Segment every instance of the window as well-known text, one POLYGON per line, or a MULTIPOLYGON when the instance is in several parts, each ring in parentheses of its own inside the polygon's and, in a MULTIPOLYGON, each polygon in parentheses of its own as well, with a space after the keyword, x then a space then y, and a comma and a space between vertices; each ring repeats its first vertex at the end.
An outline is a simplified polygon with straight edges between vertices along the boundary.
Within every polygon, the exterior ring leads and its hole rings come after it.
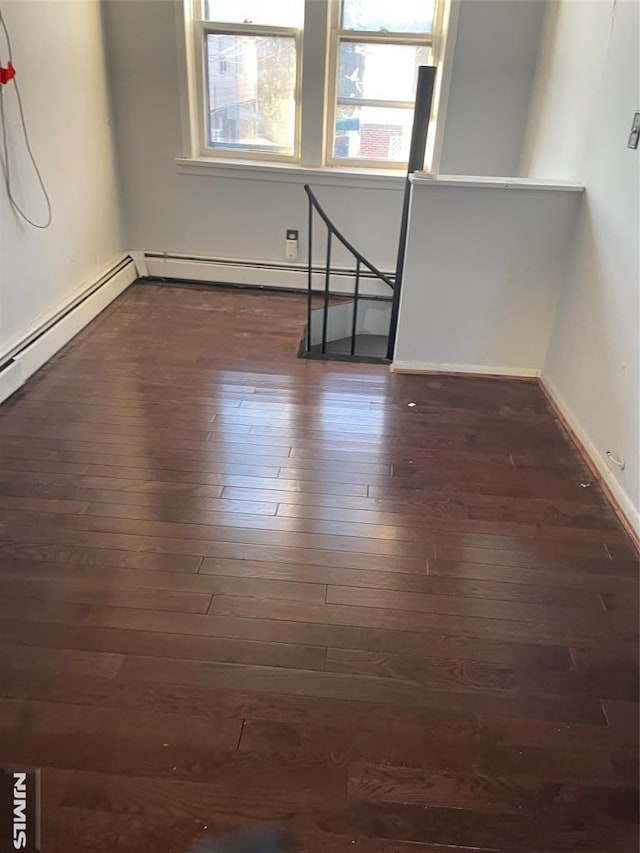
POLYGON ((197 129, 193 136, 196 156, 277 160, 313 166, 404 167, 408 158, 418 66, 442 62, 443 0, 264 0, 187 0, 191 10, 190 25, 193 52, 192 75, 196 77, 197 129))

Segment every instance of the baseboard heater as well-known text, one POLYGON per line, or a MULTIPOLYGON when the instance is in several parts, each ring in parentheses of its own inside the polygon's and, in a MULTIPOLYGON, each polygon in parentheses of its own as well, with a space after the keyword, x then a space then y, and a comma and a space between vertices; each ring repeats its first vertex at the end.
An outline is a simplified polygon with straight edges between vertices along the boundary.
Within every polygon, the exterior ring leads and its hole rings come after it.
MULTIPOLYGON (((308 291, 308 271, 306 263, 295 264, 256 260, 245 260, 183 255, 158 252, 144 252, 145 271, 140 270, 142 279, 163 279, 174 282, 196 282, 213 285, 217 284, 304 293, 308 291)), ((332 295, 353 295, 354 270, 344 267, 334 267, 331 272, 329 290, 332 295)), ((389 288, 368 272, 361 271, 361 294, 373 298, 390 298, 389 288)), ((313 267, 313 289, 319 293, 324 292, 324 266, 313 267)))
POLYGON ((29 378, 105 308, 137 278, 137 269, 132 257, 127 255, 63 307, 51 315, 2 356, 0 363, 0 402, 4 401, 23 385, 29 378))

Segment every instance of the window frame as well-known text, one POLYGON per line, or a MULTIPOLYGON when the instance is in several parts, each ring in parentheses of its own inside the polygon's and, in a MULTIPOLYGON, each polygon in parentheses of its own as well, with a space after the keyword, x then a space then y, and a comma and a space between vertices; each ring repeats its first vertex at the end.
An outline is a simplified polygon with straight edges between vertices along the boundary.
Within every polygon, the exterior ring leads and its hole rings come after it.
MULTIPOLYGON (((295 164, 300 162, 301 121, 302 103, 302 29, 239 23, 221 23, 199 18, 192 20, 194 45, 193 55, 196 63, 196 93, 198 109, 197 131, 199 156, 226 160, 231 159, 277 162, 295 164), (210 144, 207 53, 206 41, 209 35, 230 35, 268 37, 288 37, 294 40, 296 55, 296 80, 294 90, 295 109, 294 128, 294 142, 292 154, 284 154, 270 151, 215 147, 210 144)), ((203 14, 206 0, 194 0, 195 11, 203 14)))
POLYGON ((306 26, 302 29, 239 23, 220 23, 204 20, 206 0, 184 0, 179 18, 183 32, 184 84, 181 88, 184 145, 187 158, 221 165, 239 163, 253 164, 258 170, 261 165, 369 174, 402 174, 407 162, 334 156, 335 117, 338 105, 337 88, 339 45, 343 41, 425 46, 431 48, 432 64, 438 68, 430 121, 430 129, 424 170, 437 168, 444 134, 444 124, 460 0, 435 0, 432 32, 428 33, 394 33, 340 29, 342 0, 304 0, 304 18, 306 26), (272 152, 213 147, 209 144, 206 39, 206 35, 282 35, 296 38, 295 127, 294 151, 290 156, 272 152))
MULTIPOLYGON (((406 169, 406 161, 378 160, 363 158, 336 157, 334 153, 335 123, 339 104, 338 87, 338 76, 340 45, 345 42, 370 44, 403 45, 429 48, 431 52, 431 64, 439 68, 439 54, 444 4, 443 0, 434 0, 433 29, 429 32, 409 33, 372 31, 341 28, 342 10, 344 0, 335 0, 331 5, 330 14, 331 18, 329 46, 326 71, 328 83, 325 104, 326 123, 325 132, 325 165, 331 167, 374 169, 406 169)), ((406 106, 409 102, 375 100, 375 106, 406 109, 413 109, 406 106)), ((435 114, 436 98, 435 93, 430 120, 430 127, 434 120, 435 114)), ((363 98, 360 102, 362 106, 374 105, 374 103, 365 104, 363 98)))

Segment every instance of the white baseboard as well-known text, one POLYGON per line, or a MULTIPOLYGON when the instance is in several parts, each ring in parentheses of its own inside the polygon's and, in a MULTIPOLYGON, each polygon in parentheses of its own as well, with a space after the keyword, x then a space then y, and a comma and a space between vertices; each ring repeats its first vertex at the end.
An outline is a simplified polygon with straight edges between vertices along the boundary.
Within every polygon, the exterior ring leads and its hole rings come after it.
POLYGON ((148 272, 146 258, 144 251, 130 251, 128 254, 133 260, 136 266, 138 275, 140 277, 148 277, 148 272))
POLYGON ((587 463, 607 494, 622 522, 637 542, 640 538, 640 509, 634 505, 633 501, 624 487, 615 476, 606 459, 595 445, 574 413, 553 383, 546 377, 541 377, 540 386, 566 428, 581 451, 587 463))
POLYGON ((11 361, 0 374, 0 404, 9 397, 23 385, 25 380, 23 379, 22 372, 20 365, 14 361, 11 361))
POLYGON ((496 377, 503 377, 515 379, 537 379, 540 375, 540 369, 489 365, 467 364, 455 364, 431 362, 396 360, 391 364, 391 371, 396 373, 417 374, 454 374, 496 377))
MULTIPOLYGON (((146 276, 169 279, 199 282, 213 284, 217 283, 305 291, 308 286, 307 268, 304 263, 281 264, 271 261, 194 257, 145 252, 146 276)), ((352 270, 333 268, 330 280, 330 291, 335 294, 343 293, 351 296, 354 286, 354 274, 352 270)), ((363 274, 360 283, 361 295, 390 297, 392 291, 386 284, 374 278, 369 278, 363 274)), ((318 270, 314 275, 314 290, 321 292, 324 288, 324 271, 318 270)))
POLYGON ((130 257, 124 256, 106 272, 87 285, 66 307, 60 308, 48 318, 23 343, 23 347, 19 344, 13 348, 14 355, 8 354, 5 366, 0 372, 0 402, 4 401, 23 385, 31 376, 113 301, 118 296, 135 281, 138 276, 136 266, 130 257))

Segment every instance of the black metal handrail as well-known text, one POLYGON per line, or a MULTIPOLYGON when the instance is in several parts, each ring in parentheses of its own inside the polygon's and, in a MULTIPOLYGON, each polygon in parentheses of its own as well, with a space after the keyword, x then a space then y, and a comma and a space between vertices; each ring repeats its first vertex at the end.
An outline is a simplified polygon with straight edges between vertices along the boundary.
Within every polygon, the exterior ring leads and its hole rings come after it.
MULTIPOLYGON (((341 233, 325 212, 309 185, 305 184, 304 189, 309 199, 310 205, 314 208, 325 223, 330 233, 334 235, 360 263, 369 269, 374 275, 385 283, 392 289, 395 287, 393 279, 381 271, 364 257, 341 233)), ((311 262, 311 254, 309 258, 311 262)))
POLYGON ((351 242, 344 237, 326 213, 309 185, 303 185, 309 202, 308 225, 308 290, 306 350, 311 353, 312 345, 312 315, 313 285, 313 215, 314 209, 327 227, 326 253, 324 270, 323 305, 323 316, 321 354, 325 355, 327 351, 327 335, 329 312, 332 240, 334 236, 354 257, 356 262, 354 291, 352 295, 354 300, 350 348, 350 356, 355 355, 355 349, 357 333, 357 322, 358 302, 361 297, 360 291, 361 269, 364 267, 393 291, 395 287, 394 279, 380 270, 355 248, 351 242))

